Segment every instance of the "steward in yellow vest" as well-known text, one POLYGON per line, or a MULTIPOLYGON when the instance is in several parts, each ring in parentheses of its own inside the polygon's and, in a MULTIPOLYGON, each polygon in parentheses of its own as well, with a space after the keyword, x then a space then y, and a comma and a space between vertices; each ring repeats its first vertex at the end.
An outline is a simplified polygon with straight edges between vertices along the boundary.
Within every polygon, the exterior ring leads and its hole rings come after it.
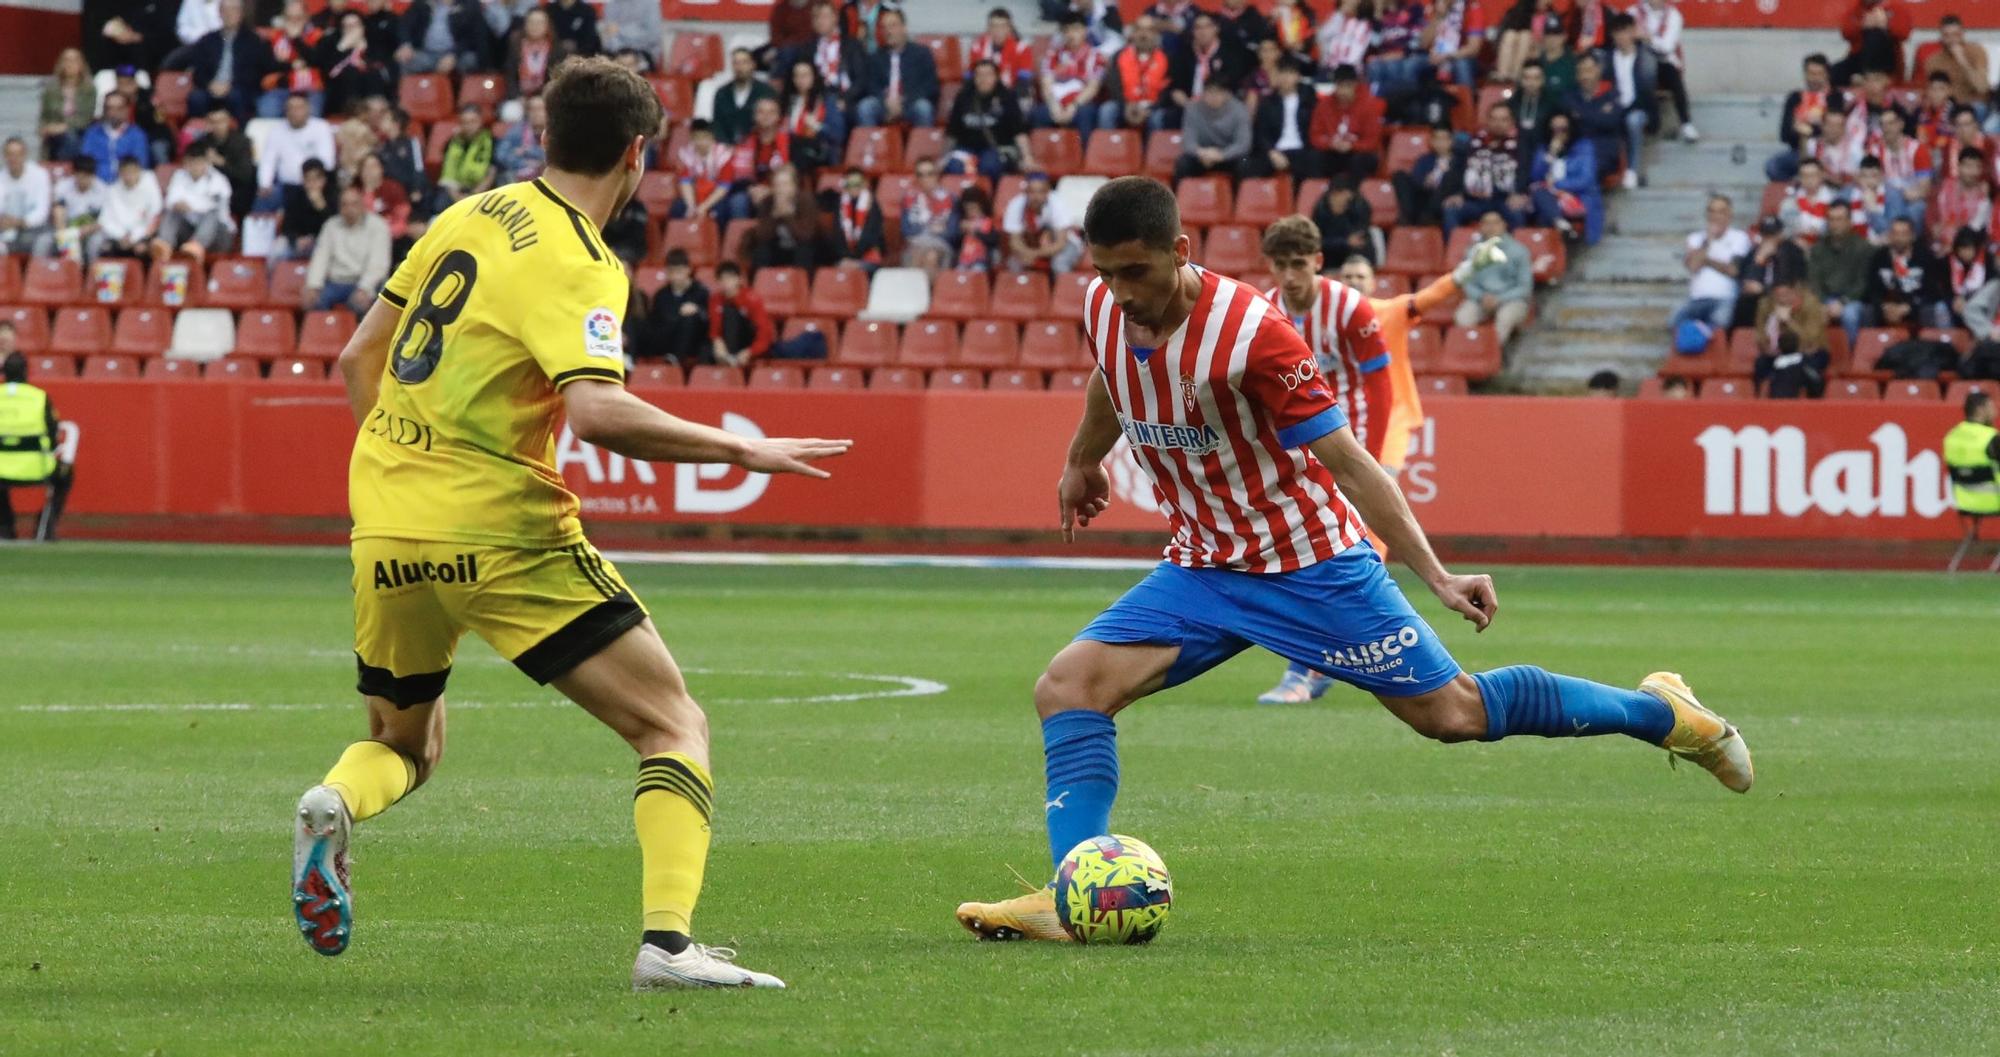
POLYGON ((27 359, 7 346, 12 346, 12 328, 0 324, 0 350, 6 353, 0 363, 0 538, 16 538, 15 514, 11 502, 11 487, 45 486, 50 490, 38 523, 36 539, 54 540, 55 528, 74 477, 69 466, 59 460, 55 452, 57 420, 47 393, 27 382, 27 359))

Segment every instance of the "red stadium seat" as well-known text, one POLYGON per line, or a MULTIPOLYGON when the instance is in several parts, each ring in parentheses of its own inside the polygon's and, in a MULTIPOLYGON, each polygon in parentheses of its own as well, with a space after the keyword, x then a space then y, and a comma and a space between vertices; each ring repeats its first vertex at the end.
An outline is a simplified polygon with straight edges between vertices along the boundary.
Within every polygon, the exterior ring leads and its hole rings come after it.
POLYGON ((79 364, 76 356, 41 354, 30 358, 31 378, 57 378, 64 379, 73 378, 78 374, 79 364))
POLYGON ((949 360, 952 367, 986 369, 1004 369, 1014 367, 1020 356, 1020 327, 1013 322, 989 319, 972 321, 965 326, 959 343, 949 360))
POLYGON ((888 322, 855 320, 846 326, 833 359, 839 364, 856 367, 876 367, 885 365, 895 360, 899 339, 897 325, 888 322))
POLYGON ((18 299, 19 303, 48 308, 85 302, 81 267, 75 261, 61 257, 48 258, 39 257, 28 260, 18 299))
POLYGON ((903 168, 903 143, 900 129, 890 126, 856 128, 851 131, 846 147, 845 162, 846 167, 858 167, 871 178, 903 168))
POLYGON ((1000 275, 994 282, 990 307, 992 316, 1023 323, 1048 316, 1050 312, 1050 281, 1046 274, 1031 272, 1011 272, 1000 275))
POLYGON ((750 389, 795 389, 804 388, 806 381, 804 368, 795 364, 773 363, 756 365, 751 369, 748 384, 750 389))
POLYGON ((436 178, 441 171, 449 143, 456 131, 454 123, 446 121, 431 125, 424 137, 425 148, 424 159, 427 172, 432 178, 436 178))
POLYGON ((327 365, 324 361, 290 358, 274 361, 266 380, 274 382, 321 382, 327 380, 327 365))
POLYGON ((1940 400, 1940 384, 1936 381, 1916 379, 1896 379, 1886 383, 1884 387, 1884 399, 1889 401, 1933 403, 1940 400))
POLYGON ((138 358, 118 355, 93 355, 85 358, 80 378, 96 380, 128 380, 137 379, 140 373, 138 358))
POLYGON ((923 388, 925 376, 923 369, 908 367, 884 367, 873 371, 869 381, 869 390, 917 390, 923 388))
POLYGON ((698 365, 691 369, 687 378, 687 385, 692 388, 741 388, 745 384, 742 369, 719 365, 698 365))
POLYGON ((108 309, 94 307, 74 307, 57 310, 48 349, 51 353, 67 355, 85 355, 103 352, 112 346, 112 326, 108 309))
POLYGON ((927 318, 914 321, 905 328, 894 363, 898 366, 924 369, 946 366, 951 361, 959 342, 959 330, 956 324, 946 320, 927 318))
POLYGON ((994 190, 992 201, 993 216, 997 219, 1003 218, 1009 202, 1023 190, 1025 182, 1020 174, 1007 174, 1002 176, 994 190))
POLYGON ((913 169, 916 163, 925 159, 941 162, 948 150, 949 144, 943 129, 932 127, 915 127, 910 129, 904 145, 903 160, 905 165, 913 169))
POLYGON ((681 123, 692 117, 696 92, 690 79, 684 77, 651 75, 647 79, 670 122, 681 123))
POLYGON ((627 375, 627 386, 634 390, 675 389, 685 386, 685 377, 677 364, 654 362, 638 364, 627 375))
POLYGON ((994 390, 1027 391, 1041 391, 1044 387, 1044 380, 1042 372, 1034 370, 1017 369, 1013 370, 994 371, 989 377, 988 388, 994 390))
MULTIPOLYGON (((734 261, 744 264, 748 255, 744 248, 744 244, 756 224, 752 218, 740 218, 731 221, 723 231, 721 243, 717 251, 717 261, 734 261)), ((693 260, 693 251, 690 250, 691 265, 698 268, 703 266, 698 262, 693 260)), ((710 231, 714 231, 713 224, 704 222, 710 231)))
POLYGON ((663 250, 678 248, 687 252, 692 266, 698 267, 712 266, 719 262, 718 237, 715 225, 711 220, 700 218, 669 220, 664 227, 663 250))
POLYGON ((261 378, 258 362, 252 359, 237 357, 229 357, 208 363, 203 373, 204 378, 211 381, 255 381, 261 378))
MULTIPOLYGON (((955 83, 965 76, 961 41, 957 36, 945 34, 922 34, 915 37, 915 42, 932 50, 939 80, 945 83, 955 83)), ((948 108, 942 106, 938 109, 941 116, 949 112, 948 108)))
POLYGON ((1465 377, 1456 375, 1424 376, 1416 379, 1417 392, 1423 397, 1438 396, 1466 395, 1469 391, 1465 377))
POLYGON ((22 285, 22 274, 21 263, 25 258, 12 255, 0 254, 0 304, 10 304, 19 301, 22 285))
POLYGON ((1019 363, 1021 367, 1042 370, 1064 370, 1087 368, 1091 363, 1083 348, 1078 324, 1067 319, 1046 319, 1029 323, 1024 329, 1019 363))
POLYGON ((305 358, 330 360, 336 358, 344 348, 356 328, 356 321, 351 312, 341 309, 306 313, 301 325, 295 355, 305 358))
POLYGON ((752 290, 763 299, 766 308, 773 316, 788 317, 806 311, 807 301, 808 274, 804 269, 793 267, 767 267, 758 270, 751 284, 752 290))
POLYGON ((154 75, 152 85, 152 100, 156 113, 162 120, 178 125, 187 118, 189 106, 188 101, 193 89, 192 75, 184 71, 162 71, 154 75))
POLYGON ((712 32, 697 32, 675 29, 672 43, 667 52, 664 72, 670 76, 704 80, 723 71, 726 63, 723 41, 720 35, 712 32))
POLYGON ((452 120, 455 110, 450 76, 439 74, 406 74, 401 78, 398 89, 399 105, 409 114, 412 121, 425 125, 452 120))
POLYGON ((1050 377, 1049 389, 1057 391, 1080 391, 1087 388, 1095 372, 1094 370, 1071 370, 1054 372, 1050 377))
POLYGON ((137 307, 120 310, 117 318, 110 348, 115 353, 150 357, 162 355, 171 343, 174 313, 170 310, 154 307, 137 307))
POLYGON ((1225 224, 1210 229, 1203 243, 1201 263, 1206 267, 1227 276, 1240 278, 1262 267, 1262 258, 1259 229, 1240 224, 1225 224))
POLYGON ((635 196, 651 218, 667 218, 679 195, 679 185, 677 177, 673 173, 660 170, 649 170, 642 175, 635 196))
POLYGON ((1442 237, 1437 228, 1426 226, 1404 226, 1393 229, 1389 234, 1385 257, 1381 270, 1389 273, 1413 276, 1439 273, 1443 271, 1444 246, 1442 237))
POLYGON ((1758 218, 1777 216, 1788 188, 1788 183, 1773 181, 1766 184, 1761 195, 1758 218))
POLYGON ((985 388, 985 380, 982 371, 971 369, 945 369, 931 372, 927 388, 934 390, 980 390, 985 388))
POLYGON ((1699 398, 1705 400, 1737 400, 1753 398, 1755 394, 1752 383, 1746 379, 1725 377, 1709 378, 1701 384, 1698 393, 1699 398))
POLYGON ((1095 275, 1084 271, 1075 271, 1056 277, 1053 282, 1054 287, 1049 316, 1073 320, 1081 319, 1085 309, 1085 296, 1095 275))
POLYGON ((494 74, 465 74, 460 83, 457 102, 460 106, 471 105, 478 106, 485 121, 492 122, 500 105, 508 96, 508 87, 504 78, 494 74))
POLYGON ((1176 130, 1161 130, 1153 132, 1148 136, 1142 162, 1143 173, 1164 181, 1171 181, 1176 164, 1180 155, 1183 142, 1182 133, 1176 130))
POLYGON ((1244 179, 1237 187, 1233 220, 1238 223, 1255 226, 1260 230, 1279 218, 1293 212, 1292 184, 1289 177, 1244 179))
POLYGON ((1942 342, 1953 346, 1961 357, 1970 352, 1973 342, 1970 332, 1963 328, 1925 328, 1918 333, 1921 340, 1942 342))
POLYGON ((1142 169, 1144 154, 1141 133, 1136 130, 1116 129, 1098 129, 1092 133, 1083 158, 1082 169, 1087 174, 1114 177, 1137 173, 1142 169))
POLYGON ((842 318, 854 318, 866 307, 869 289, 869 275, 866 270, 852 265, 818 269, 813 275, 810 294, 811 304, 814 310, 842 318))
POLYGON ((269 279, 261 260, 245 258, 227 258, 214 261, 209 268, 207 287, 203 301, 204 305, 240 311, 256 307, 265 303, 269 292, 269 279))
POLYGON ((1484 379, 1498 373, 1502 365, 1502 353, 1495 333, 1489 326, 1456 327, 1446 334, 1441 354, 1441 374, 1458 374, 1477 379, 1484 379))
POLYGON ((1330 181, 1325 178, 1310 178, 1301 182, 1293 196, 1297 211, 1309 216, 1330 185, 1330 181))
POLYGON ((824 366, 814 368, 810 373, 807 388, 817 390, 855 390, 863 388, 865 380, 861 369, 857 367, 839 366, 824 366))
POLYGON ((987 272, 956 269, 939 273, 933 285, 929 315, 954 320, 961 321, 988 315, 990 299, 990 287, 987 272))
POLYGON ((197 361, 159 356, 141 360, 141 376, 150 381, 169 382, 180 382, 195 381, 201 378, 201 364, 197 361))
POLYGON ((1905 339, 1902 332, 1892 328, 1864 328, 1859 331, 1850 354, 1850 370, 1855 373, 1866 374, 1874 372, 1881 357, 1888 348, 1905 339))
POLYGON ((148 272, 142 304, 176 309, 204 304, 205 271, 200 264, 184 259, 175 259, 153 265, 148 272))
POLYGON ((1989 398, 2000 399, 2000 385, 1990 380, 1963 380, 1950 383, 1945 392, 1945 401, 1954 406, 1961 406, 1966 398, 1976 392, 1986 394, 1989 398))
POLYGON ((1370 296, 1375 299, 1385 299, 1401 296, 1411 292, 1411 284, 1408 276, 1383 273, 1376 275, 1374 288, 1370 296))
POLYGON ((297 310, 303 303, 308 262, 303 260, 278 261, 272 265, 268 292, 263 302, 263 306, 297 310))
MULTIPOLYGON (((1455 324, 1456 308, 1463 299, 1463 294, 1455 290, 1449 296, 1425 309, 1420 316, 1422 322, 1446 330, 1455 324)), ((1411 284, 1417 288, 1426 288, 1435 281, 1435 277, 1423 276, 1411 284)))
POLYGON ((1739 327, 1730 333, 1723 366, 1724 373, 1748 376, 1753 373, 1756 360, 1762 351, 1762 335, 1755 327, 1739 327))
POLYGON ((1560 282, 1565 276, 1567 269, 1567 247, 1559 233, 1550 228, 1524 228, 1516 229, 1514 235, 1529 252, 1534 281, 1537 285, 1560 282))
POLYGON ((667 269, 662 265, 641 265, 634 269, 632 281, 634 287, 649 299, 653 298, 668 282, 667 269))
POLYGON ((1410 328, 1407 349, 1413 372, 1417 374, 1441 373, 1442 356, 1441 341, 1436 328, 1422 325, 1410 328))
POLYGON ((1039 170, 1057 179, 1080 171, 1083 166, 1083 146, 1077 131, 1069 128, 1035 129, 1029 133, 1029 150, 1039 170))
POLYGON ((1429 130, 1419 127, 1402 127, 1390 129, 1379 175, 1385 178, 1394 173, 1410 171, 1417 159, 1428 151, 1429 130))
POLYGON ((1399 221, 1399 204, 1390 181, 1378 178, 1370 178, 1362 181, 1359 186, 1359 192, 1371 209, 1371 223, 1376 227, 1386 229, 1395 227, 1399 221))
POLYGON ((297 321, 293 313, 287 310, 260 309, 244 312, 238 320, 235 353, 267 360, 291 357, 295 354, 297 321))
POLYGON ((41 307, 18 306, 0 308, 0 321, 14 325, 17 349, 25 354, 34 354, 46 351, 50 340, 50 329, 47 311, 41 307))
POLYGON ((1179 181, 1176 192, 1184 228, 1205 227, 1230 222, 1233 207, 1228 179, 1220 177, 1193 177, 1179 181))
POLYGON ((824 316, 800 316, 786 318, 780 331, 780 338, 787 340, 810 333, 821 333, 830 354, 839 339, 839 325, 834 319, 824 316))
POLYGON ((1882 388, 1880 384, 1871 379, 1836 379, 1827 383, 1824 397, 1829 400, 1862 401, 1879 401, 1882 397, 1882 388))

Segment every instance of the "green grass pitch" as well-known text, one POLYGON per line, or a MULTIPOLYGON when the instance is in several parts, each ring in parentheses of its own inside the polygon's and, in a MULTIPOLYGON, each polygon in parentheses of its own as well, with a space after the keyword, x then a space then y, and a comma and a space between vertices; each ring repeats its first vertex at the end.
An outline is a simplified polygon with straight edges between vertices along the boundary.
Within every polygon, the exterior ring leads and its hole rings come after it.
POLYGON ((975 944, 951 919, 957 901, 1010 893, 1009 865, 1042 874, 1041 755, 1028 695, 1043 662, 1137 572, 624 565, 712 713, 718 783, 716 842, 696 931, 791 981, 790 992, 631 995, 625 988, 638 922, 631 755, 614 737, 471 642, 451 682, 450 748, 434 782, 358 832, 356 943, 338 960, 313 956, 293 933, 287 897, 290 805, 364 727, 352 691, 347 564, 342 552, 70 545, 0 552, 0 1055, 946 1054, 1964 1055, 2000 1052, 2000 971, 1995 958, 2000 736, 1993 639, 2000 583, 1976 576, 1525 568, 1499 570, 1500 621, 1484 636, 1420 601, 1469 669, 1523 661, 1626 685, 1672 666, 1747 733, 1760 781, 1746 798, 1625 738, 1446 746, 1426 743, 1351 689, 1304 708, 1252 705, 1279 665, 1257 653, 1132 709, 1120 720, 1125 779, 1114 827, 1154 843, 1176 874, 1178 905, 1160 941, 1144 949, 975 944), (941 694, 838 700, 904 686, 857 675, 932 680, 941 694))

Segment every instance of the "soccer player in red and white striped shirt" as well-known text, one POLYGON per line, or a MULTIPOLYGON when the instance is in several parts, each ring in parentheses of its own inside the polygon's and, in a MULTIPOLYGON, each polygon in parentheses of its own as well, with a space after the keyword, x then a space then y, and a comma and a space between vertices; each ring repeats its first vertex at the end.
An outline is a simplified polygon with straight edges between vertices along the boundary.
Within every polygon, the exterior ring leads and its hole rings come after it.
MULTIPOLYGON (((1278 309, 1251 287, 1191 265, 1173 191, 1147 177, 1121 177, 1094 193, 1083 225, 1098 278, 1085 293, 1085 331, 1098 367, 1058 490, 1063 537, 1108 510, 1112 490, 1103 462, 1122 436, 1148 474, 1174 533, 1162 564, 1088 626, 1052 660, 1034 688, 1047 764, 1046 816, 1052 865, 1083 841, 1107 834, 1119 777, 1114 714, 1136 700, 1199 675, 1255 644, 1368 691, 1418 732, 1441 741, 1623 733, 1696 761, 1734 791, 1747 791, 1753 779, 1750 755, 1736 729, 1698 704, 1678 675, 1660 671, 1629 691, 1521 665, 1472 675, 1461 670, 1362 540, 1364 518, 1442 603, 1484 630, 1498 607, 1490 577, 1452 574, 1439 562, 1393 480, 1357 440, 1305 340, 1278 309)), ((997 903, 963 903, 956 912, 962 925, 985 939, 1067 939, 1051 887, 997 903)))

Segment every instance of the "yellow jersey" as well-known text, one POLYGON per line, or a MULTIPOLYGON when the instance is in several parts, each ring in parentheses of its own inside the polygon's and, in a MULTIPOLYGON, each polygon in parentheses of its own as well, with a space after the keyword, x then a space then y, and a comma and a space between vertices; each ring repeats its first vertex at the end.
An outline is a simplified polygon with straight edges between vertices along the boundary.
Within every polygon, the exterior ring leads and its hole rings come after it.
POLYGON ((540 178, 461 199, 438 216, 387 282, 379 297, 401 311, 375 404, 358 434, 350 462, 352 538, 384 537, 530 548, 558 548, 582 541, 578 501, 554 467, 563 384, 583 378, 623 382, 622 316, 628 298, 628 278, 590 220, 540 178))

